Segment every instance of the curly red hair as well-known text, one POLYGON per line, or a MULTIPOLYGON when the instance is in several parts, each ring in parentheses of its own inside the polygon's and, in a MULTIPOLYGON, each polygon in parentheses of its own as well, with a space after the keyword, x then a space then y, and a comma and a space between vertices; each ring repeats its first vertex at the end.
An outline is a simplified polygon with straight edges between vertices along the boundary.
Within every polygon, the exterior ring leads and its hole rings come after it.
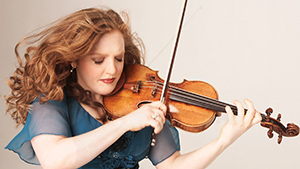
POLYGON ((7 111, 15 121, 17 125, 25 123, 28 113, 35 98, 39 97, 39 102, 44 103, 50 100, 55 100, 60 101, 64 98, 64 89, 67 94, 81 102, 94 107, 103 106, 95 101, 94 102, 89 91, 85 91, 77 82, 77 78, 76 71, 70 74, 70 63, 75 61, 88 54, 94 45, 104 34, 113 30, 118 30, 123 34, 125 43, 125 59, 124 57, 125 66, 134 63, 142 64, 144 48, 142 41, 137 37, 135 33, 131 33, 127 14, 122 11, 122 17, 114 11, 110 9, 87 8, 76 12, 58 20, 47 26, 48 28, 40 32, 27 37, 22 40, 16 45, 15 50, 16 56, 19 64, 14 73, 7 81, 11 89, 11 94, 5 97, 8 108, 7 111), (24 45, 27 46, 24 56, 25 60, 23 61, 19 54, 19 48, 24 45))

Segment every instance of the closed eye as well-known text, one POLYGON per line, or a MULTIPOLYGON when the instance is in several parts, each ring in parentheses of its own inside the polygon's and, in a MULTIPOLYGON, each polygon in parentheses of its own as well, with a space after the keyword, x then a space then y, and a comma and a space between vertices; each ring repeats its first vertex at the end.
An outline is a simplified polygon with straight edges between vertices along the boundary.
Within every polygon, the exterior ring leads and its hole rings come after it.
POLYGON ((103 63, 104 59, 100 60, 94 60, 95 65, 96 64, 99 64, 103 63))
POLYGON ((121 54, 115 57, 116 60, 120 62, 122 62, 124 57, 124 53, 121 54))
POLYGON ((95 61, 95 64, 99 64, 103 63, 103 61, 95 61))
POLYGON ((118 62, 122 62, 123 61, 123 57, 121 58, 115 58, 118 62))

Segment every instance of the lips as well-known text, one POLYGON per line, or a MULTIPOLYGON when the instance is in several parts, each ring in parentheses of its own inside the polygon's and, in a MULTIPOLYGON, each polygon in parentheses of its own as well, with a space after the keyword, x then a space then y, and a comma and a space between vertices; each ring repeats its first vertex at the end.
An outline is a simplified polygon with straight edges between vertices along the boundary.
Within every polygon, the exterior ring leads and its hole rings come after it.
POLYGON ((101 79, 102 82, 106 84, 110 84, 114 82, 115 80, 115 78, 109 78, 105 79, 101 79))

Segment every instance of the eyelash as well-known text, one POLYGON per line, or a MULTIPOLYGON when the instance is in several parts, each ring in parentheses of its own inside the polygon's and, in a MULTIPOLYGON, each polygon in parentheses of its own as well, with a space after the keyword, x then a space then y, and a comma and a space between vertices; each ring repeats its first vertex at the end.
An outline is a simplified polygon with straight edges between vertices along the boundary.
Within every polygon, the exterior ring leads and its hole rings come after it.
POLYGON ((123 58, 120 59, 116 58, 115 58, 117 61, 122 62, 123 60, 123 58))
POLYGON ((104 61, 95 61, 94 60, 95 64, 100 64, 104 61))
MULTIPOLYGON (((103 63, 103 59, 102 61, 95 61, 94 60, 95 64, 99 64, 103 63)), ((118 62, 122 62, 123 60, 123 58, 119 59, 115 58, 118 62)))

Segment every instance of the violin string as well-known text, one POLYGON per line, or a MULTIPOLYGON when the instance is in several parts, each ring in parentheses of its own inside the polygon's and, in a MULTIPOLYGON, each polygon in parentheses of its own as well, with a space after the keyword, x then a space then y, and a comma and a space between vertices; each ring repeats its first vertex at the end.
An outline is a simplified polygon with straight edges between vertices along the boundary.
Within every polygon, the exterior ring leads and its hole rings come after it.
POLYGON ((220 108, 224 110, 226 106, 230 106, 233 110, 236 110, 236 106, 231 105, 220 101, 215 99, 214 99, 201 95, 191 92, 183 90, 179 88, 176 88, 176 94, 179 93, 180 93, 180 96, 189 98, 193 98, 193 100, 197 101, 195 102, 203 101, 203 103, 210 104, 212 108, 213 107, 216 107, 220 108))
MULTIPOLYGON (((169 91, 170 95, 170 99, 176 100, 176 98, 178 102, 179 100, 188 104, 197 105, 210 109, 224 112, 225 105, 226 106, 230 106, 234 113, 236 114, 237 109, 236 106, 231 105, 205 96, 190 92, 170 85, 169 88, 171 88, 171 91, 169 91)), ((161 91, 160 90, 160 88, 162 83, 157 81, 155 83, 150 81, 147 82, 143 84, 149 83, 148 84, 150 83, 150 87, 154 85, 152 84, 156 84, 157 90, 161 91)))
MULTIPOLYGON (((223 103, 219 101, 215 100, 207 99, 209 98, 196 94, 195 94, 188 92, 183 92, 179 90, 176 90, 176 92, 171 92, 170 100, 171 99, 177 99, 181 100, 190 104, 196 104, 194 105, 200 104, 198 105, 205 107, 203 108, 208 108, 214 110, 216 110, 224 112, 226 104, 223 103)), ((230 107, 232 107, 231 105, 230 107)))
MULTIPOLYGON (((212 110, 218 111, 220 112, 224 112, 225 108, 225 106, 229 106, 232 110, 235 115, 237 115, 237 107, 233 105, 228 104, 220 101, 197 94, 172 86, 168 86, 171 87, 173 89, 170 93, 169 91, 171 99, 175 101, 179 101, 184 103, 193 105, 198 106, 212 110), (176 96, 176 95, 182 98, 184 99, 177 99, 173 97, 176 96), (207 100, 211 100, 213 102, 208 102, 207 100), (198 97, 194 98, 196 97, 192 97, 196 95, 198 97), (192 95, 190 96, 184 96, 186 95, 192 95)), ((153 84, 155 84, 154 82, 150 81, 149 81, 143 84, 145 84, 142 88, 153 88, 153 84)), ((262 122, 266 121, 267 117, 264 114, 260 113, 260 114, 262 117, 262 122)), ((156 89, 161 92, 161 86, 160 82, 155 82, 158 83, 159 85, 155 87, 160 87, 156 89)), ((247 109, 244 110, 247 111, 247 109)))
MULTIPOLYGON (((169 86, 169 88, 171 87, 172 89, 172 91, 168 93, 171 93, 171 95, 179 97, 193 101, 204 100, 204 101, 207 100, 207 102, 211 102, 215 104, 220 105, 217 103, 223 103, 217 100, 213 99, 194 93, 178 88, 173 86, 169 86)), ((227 106, 223 104, 219 106, 226 107, 224 106, 227 106)), ((161 84, 160 82, 156 82, 156 84, 161 84)), ((160 85, 158 86, 156 87, 158 87, 162 86, 160 85)))

